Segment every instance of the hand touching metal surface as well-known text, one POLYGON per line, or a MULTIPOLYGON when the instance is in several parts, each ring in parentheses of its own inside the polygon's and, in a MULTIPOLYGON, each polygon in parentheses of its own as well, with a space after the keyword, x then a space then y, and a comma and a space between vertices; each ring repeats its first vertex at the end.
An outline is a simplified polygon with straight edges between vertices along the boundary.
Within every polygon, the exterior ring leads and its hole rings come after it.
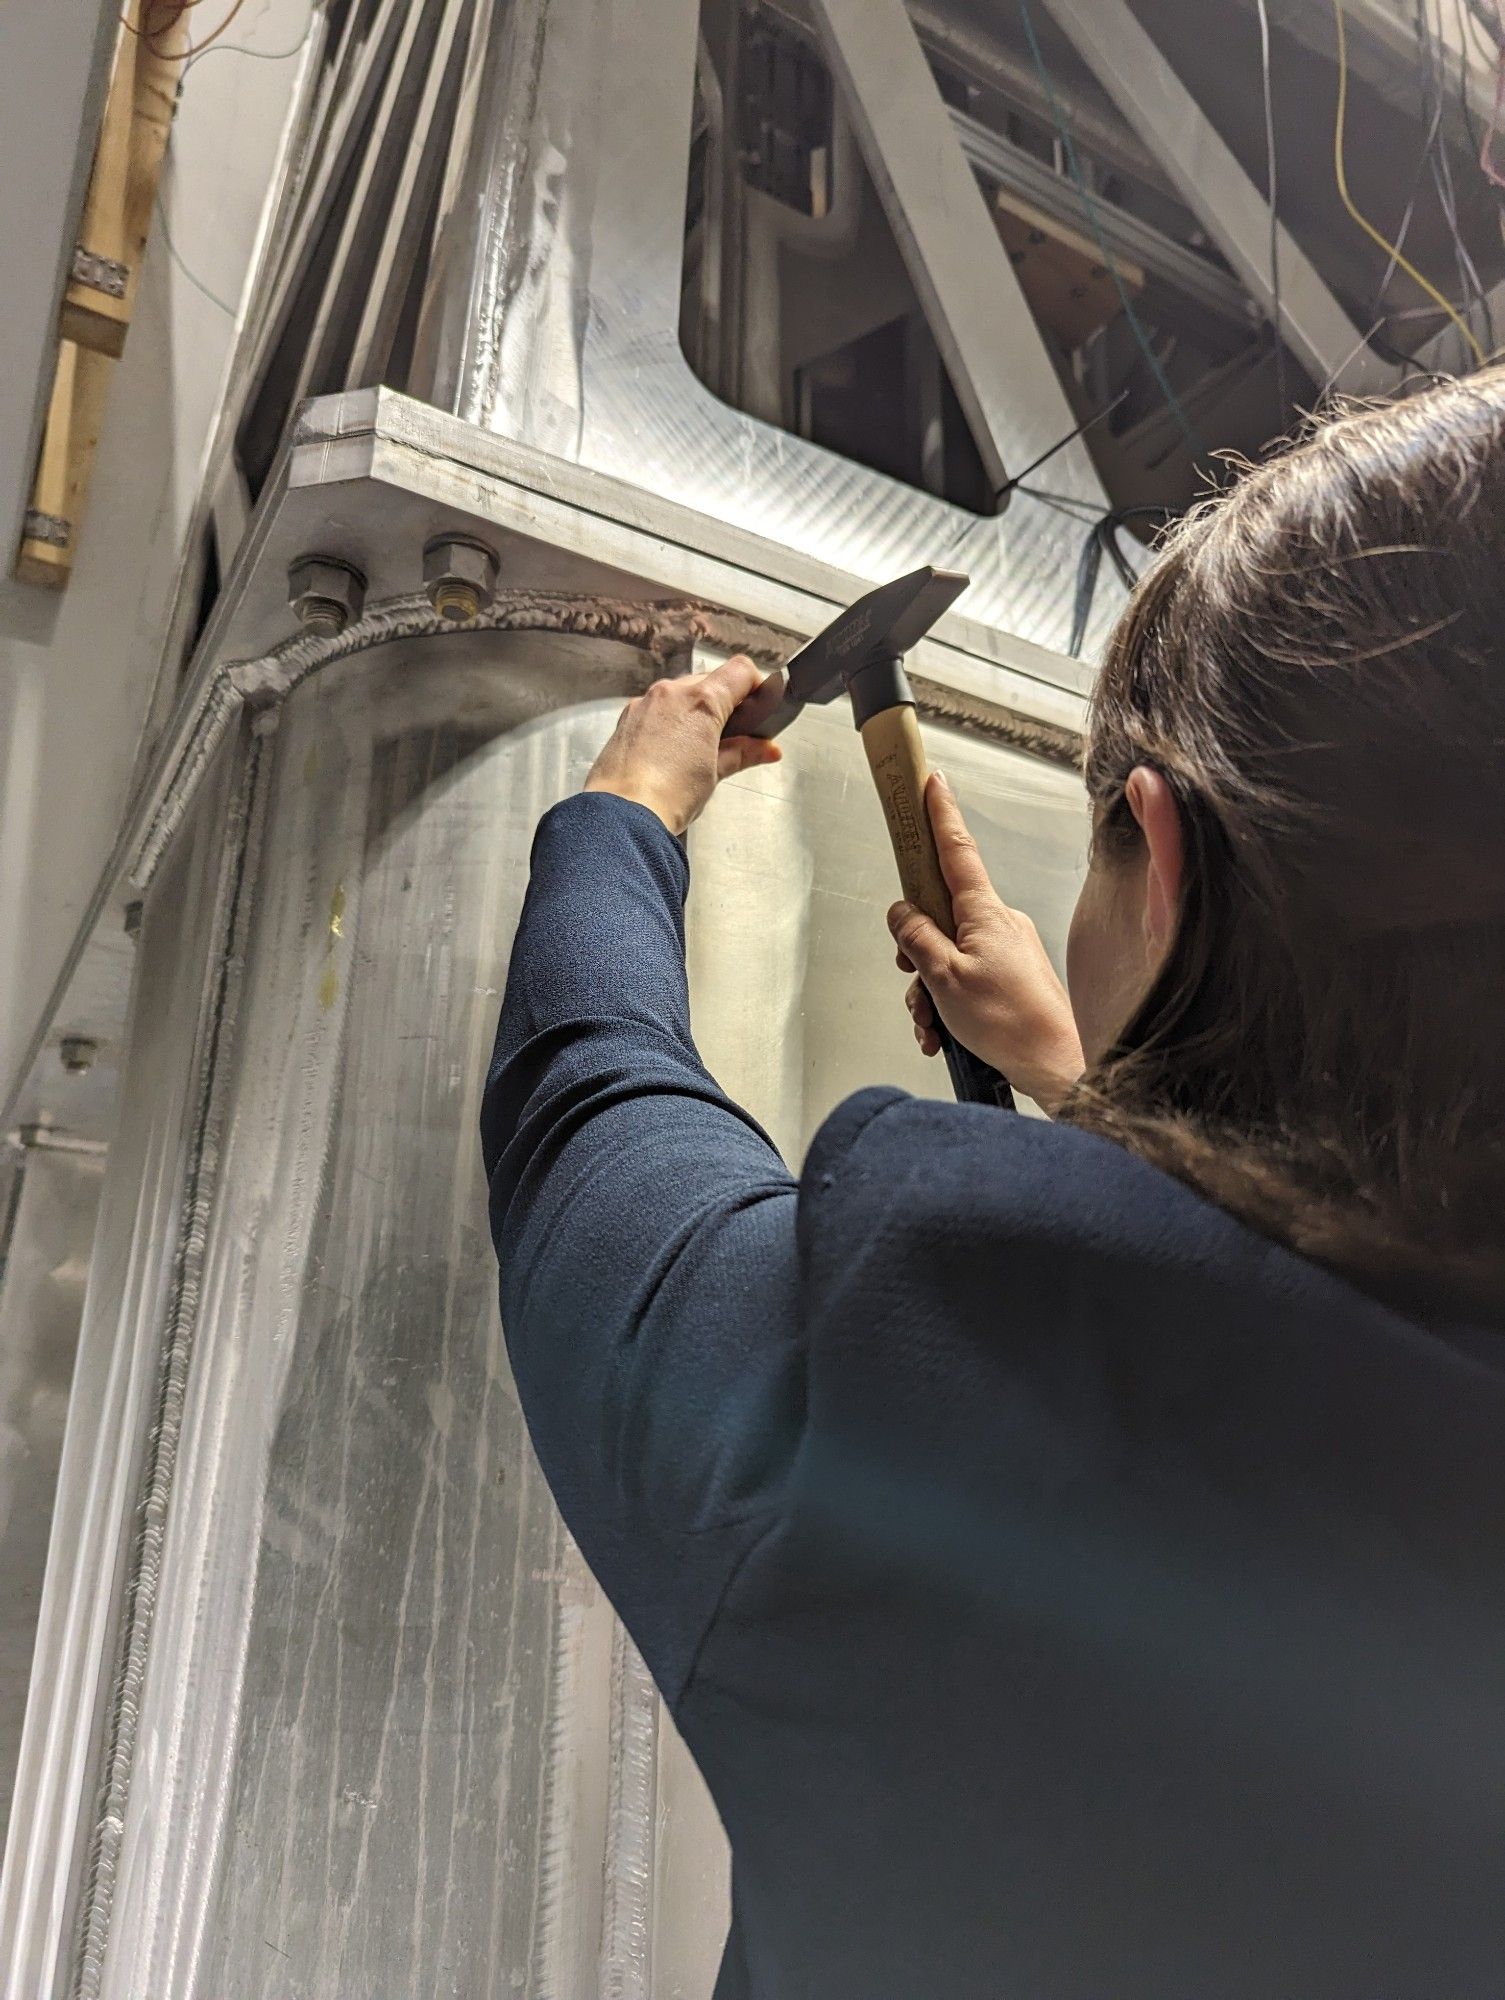
POLYGON ((643 695, 630 701, 589 773, 584 790, 610 793, 638 802, 654 812, 675 835, 682 835, 702 811, 719 781, 742 771, 778 761, 782 754, 776 742, 749 737, 722 738, 722 731, 734 708, 760 685, 763 675, 752 661, 739 654, 713 672, 654 682, 643 695))

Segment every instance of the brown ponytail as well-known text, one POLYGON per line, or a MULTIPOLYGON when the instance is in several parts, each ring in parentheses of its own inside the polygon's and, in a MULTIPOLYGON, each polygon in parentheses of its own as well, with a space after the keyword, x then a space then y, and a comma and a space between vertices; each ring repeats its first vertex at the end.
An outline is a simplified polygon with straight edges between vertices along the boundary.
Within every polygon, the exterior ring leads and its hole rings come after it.
POLYGON ((1169 1170, 1266 1233, 1413 1309, 1505 1315, 1505 369, 1494 368, 1403 401, 1339 414, 1176 528, 1113 635, 1096 698, 1085 773, 1102 845, 1137 840, 1122 789, 1136 763, 1158 767, 1176 791, 1187 830, 1187 884, 1175 944, 1156 986, 1062 1114, 1169 1170))

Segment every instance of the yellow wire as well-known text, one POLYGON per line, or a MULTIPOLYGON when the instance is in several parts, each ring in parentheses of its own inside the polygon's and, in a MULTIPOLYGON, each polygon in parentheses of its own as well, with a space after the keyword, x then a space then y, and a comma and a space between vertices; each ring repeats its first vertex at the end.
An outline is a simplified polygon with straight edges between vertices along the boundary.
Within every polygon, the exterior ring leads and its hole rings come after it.
POLYGON ((1349 215, 1361 228, 1450 318, 1465 338, 1482 367, 1488 358, 1478 338, 1449 300, 1418 271, 1395 245, 1361 213, 1350 195, 1345 167, 1345 138, 1348 83, 1348 67, 1344 0, 1333 0, 1337 34, 1338 90, 1334 142, 1334 161, 1338 192, 1349 215))

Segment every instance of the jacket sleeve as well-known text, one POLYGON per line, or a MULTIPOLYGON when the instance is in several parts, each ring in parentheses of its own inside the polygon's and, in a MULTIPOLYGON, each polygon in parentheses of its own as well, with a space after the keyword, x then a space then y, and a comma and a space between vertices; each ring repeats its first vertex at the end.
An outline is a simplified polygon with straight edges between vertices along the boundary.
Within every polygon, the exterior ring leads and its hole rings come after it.
POLYGON ((804 1424, 804 1365, 796 1322, 795 1183, 768 1137, 710 1078, 691 1041, 684 947, 685 852, 649 810, 607 795, 583 794, 555 807, 540 824, 482 1111, 482 1138, 509 1356, 536 1451, 567 1524, 672 1705, 683 1690, 698 1646, 738 1565, 777 1516, 783 1481, 804 1424))

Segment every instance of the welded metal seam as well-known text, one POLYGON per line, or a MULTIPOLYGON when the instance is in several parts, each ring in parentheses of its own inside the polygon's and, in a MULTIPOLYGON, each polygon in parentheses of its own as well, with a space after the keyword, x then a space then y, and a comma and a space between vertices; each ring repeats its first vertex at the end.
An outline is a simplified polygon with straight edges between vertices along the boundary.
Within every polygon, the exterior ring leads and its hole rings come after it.
POLYGON ((658 1704, 654 1683, 625 1629, 619 1623, 613 1633, 608 1798, 599 1992, 604 2000, 652 2000, 651 1944, 657 1796, 658 1704))
POLYGON ((578 1683, 580 1632, 586 1613, 583 1606, 562 1592, 553 1605, 552 1656, 543 1756, 537 1909, 540 1917, 532 1964, 534 1987, 541 2000, 563 2000, 567 1945, 569 1877, 572 1859, 571 1816, 566 1799, 572 1763, 579 1750, 578 1741, 582 1692, 578 1683))
POLYGON ((917 675, 910 677, 919 713, 927 719, 964 726, 968 731, 1038 758, 1077 771, 1081 769, 1084 740, 1079 732, 1046 721, 1027 718, 917 675))
MULTIPOLYGON (((241 705, 279 702, 319 669, 360 653, 397 642, 484 631, 537 631, 613 641, 643 651, 661 673, 669 670, 698 643, 747 654, 767 670, 784 665, 802 642, 798 635, 693 598, 649 602, 584 593, 505 588, 475 620, 461 626, 441 619, 421 592, 379 601, 337 635, 295 634, 263 656, 223 664, 187 746, 168 779, 136 847, 128 875, 138 891, 147 889, 229 724, 241 705)), ((912 680, 921 716, 957 724, 1033 756, 1074 769, 1080 766, 1081 738, 1074 732, 965 695, 919 675, 912 680)))
POLYGON ((143 837, 131 869, 132 884, 143 891, 152 880, 162 856, 186 813, 203 775, 211 763, 229 727, 240 713, 244 697, 226 680, 215 681, 164 792, 163 798, 143 837))
POLYGON ((236 1024, 249 926, 251 870, 260 845, 265 809, 266 730, 257 730, 249 741, 245 770, 229 816, 221 876, 221 912, 214 943, 218 972, 196 1091, 197 1102, 155 1403, 146 1443, 136 1524, 125 1583, 122 1620, 96 1806, 76 1933, 71 2000, 100 2000, 161 1572, 162 1560, 192 1357, 210 1216, 217 1185, 225 1118, 224 1058, 236 1024))
POLYGON ((797 636, 690 598, 655 603, 576 592, 550 592, 505 588, 475 620, 461 626, 441 619, 421 592, 379 601, 337 635, 295 634, 261 657, 223 663, 185 749, 168 778, 136 846, 129 872, 133 887, 147 889, 228 724, 242 704, 263 705, 280 701, 318 670, 359 653, 396 642, 480 631, 539 631, 615 641, 646 653, 661 673, 699 642, 745 652, 768 669, 784 663, 800 642, 797 636))

